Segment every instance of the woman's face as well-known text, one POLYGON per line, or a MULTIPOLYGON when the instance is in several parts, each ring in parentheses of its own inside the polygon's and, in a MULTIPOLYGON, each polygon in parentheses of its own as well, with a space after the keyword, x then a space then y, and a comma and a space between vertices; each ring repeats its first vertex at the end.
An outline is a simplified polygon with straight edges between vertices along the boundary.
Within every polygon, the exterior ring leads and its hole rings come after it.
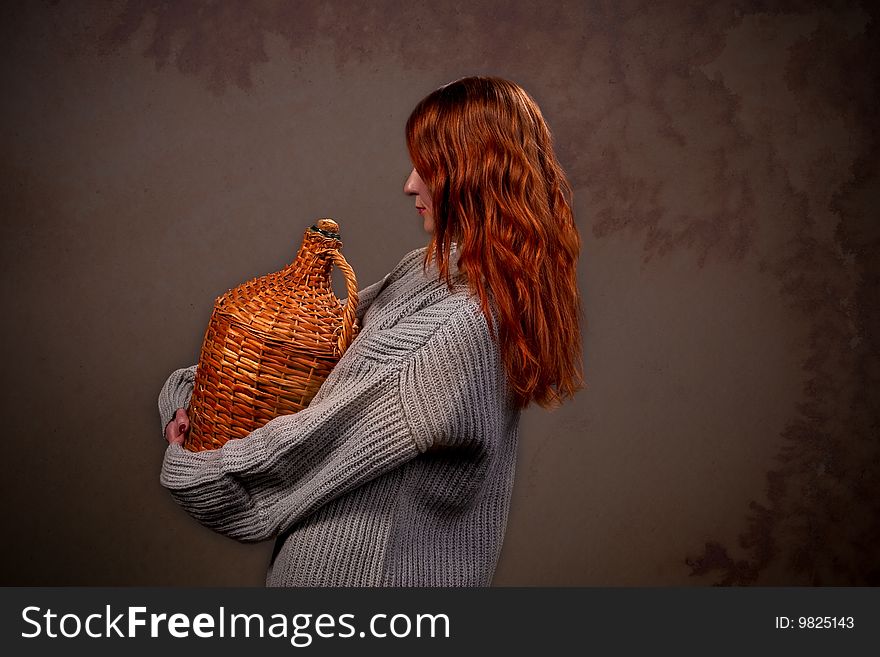
POLYGON ((409 196, 415 196, 415 205, 419 213, 423 218, 423 227, 426 232, 433 233, 434 229, 434 223, 431 194, 427 187, 414 168, 404 184, 404 193, 409 196))

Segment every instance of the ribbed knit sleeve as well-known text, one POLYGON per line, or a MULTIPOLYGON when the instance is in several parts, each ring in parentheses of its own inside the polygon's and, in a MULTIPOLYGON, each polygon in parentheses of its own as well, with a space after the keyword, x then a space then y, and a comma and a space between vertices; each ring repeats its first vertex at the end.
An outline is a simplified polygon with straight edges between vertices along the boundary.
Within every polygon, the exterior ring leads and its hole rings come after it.
POLYGON ((296 414, 280 416, 243 438, 229 441, 220 449, 193 453, 178 445, 168 445, 159 480, 186 511, 205 526, 242 541, 259 541, 275 536, 330 500, 415 457, 418 453, 402 409, 399 392, 401 363, 382 366, 361 359, 344 357, 332 372, 309 406, 296 414))
POLYGON ((490 449, 505 427, 504 416, 510 402, 505 373, 482 312, 475 303, 463 303, 438 328, 424 347, 414 352, 401 372, 401 400, 416 443, 420 450, 464 447, 490 449))

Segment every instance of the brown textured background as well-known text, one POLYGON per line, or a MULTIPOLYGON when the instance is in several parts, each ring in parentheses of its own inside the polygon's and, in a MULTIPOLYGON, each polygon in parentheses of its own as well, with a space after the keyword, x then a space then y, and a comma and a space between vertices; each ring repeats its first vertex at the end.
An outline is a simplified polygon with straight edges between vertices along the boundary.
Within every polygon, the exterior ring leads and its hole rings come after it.
POLYGON ((588 324, 584 336, 587 389, 560 411, 528 410, 523 419, 519 475, 496 585, 880 585, 878 353, 878 16, 868 3, 798 2, 711 2, 425 3, 231 2, 14 3, 2 3, 2 336, 2 412, 5 425, 2 584, 261 585, 272 543, 245 546, 205 530, 178 509, 157 481, 163 449, 155 399, 170 371, 195 362, 214 297, 228 288, 288 263, 315 217, 334 216, 343 226, 346 254, 364 286, 386 273, 406 251, 426 243, 420 219, 400 190, 409 168, 402 127, 414 103, 443 82, 477 73, 510 77, 535 95, 554 131, 561 160, 575 187, 575 209, 584 244, 579 276, 588 324))

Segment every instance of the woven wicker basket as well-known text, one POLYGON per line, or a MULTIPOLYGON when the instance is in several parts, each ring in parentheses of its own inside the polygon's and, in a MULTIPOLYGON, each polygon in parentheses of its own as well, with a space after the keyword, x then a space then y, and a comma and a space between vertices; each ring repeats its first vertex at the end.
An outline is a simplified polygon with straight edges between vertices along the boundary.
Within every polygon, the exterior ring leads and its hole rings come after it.
POLYGON ((356 275, 339 250, 342 246, 336 222, 330 219, 321 219, 306 231, 301 247, 294 261, 281 271, 248 281, 217 298, 209 321, 195 375, 194 389, 189 408, 190 429, 184 446, 192 452, 219 448, 230 439, 242 438, 278 415, 295 413, 307 406, 359 330, 355 315, 358 300, 356 275), (335 264, 345 275, 348 301, 343 305, 331 288, 331 270, 335 264))

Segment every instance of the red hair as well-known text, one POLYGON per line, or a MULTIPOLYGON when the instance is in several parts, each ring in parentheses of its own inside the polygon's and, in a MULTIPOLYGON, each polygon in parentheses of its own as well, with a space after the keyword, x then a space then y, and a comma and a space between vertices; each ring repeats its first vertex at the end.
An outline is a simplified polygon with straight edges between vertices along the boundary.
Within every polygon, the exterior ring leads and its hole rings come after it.
POLYGON ((414 167, 431 192, 435 229, 425 255, 425 267, 435 258, 440 274, 452 286, 448 264, 451 242, 457 242, 459 270, 466 274, 470 289, 478 296, 491 334, 499 346, 518 409, 527 407, 534 399, 542 407, 556 407, 583 386, 580 326, 582 313, 575 272, 581 243, 571 211, 572 189, 553 152, 551 133, 535 101, 516 83, 495 77, 467 77, 448 84, 427 95, 414 109, 406 124, 406 142, 414 167), (497 312, 498 326, 493 328, 490 299, 497 312))

